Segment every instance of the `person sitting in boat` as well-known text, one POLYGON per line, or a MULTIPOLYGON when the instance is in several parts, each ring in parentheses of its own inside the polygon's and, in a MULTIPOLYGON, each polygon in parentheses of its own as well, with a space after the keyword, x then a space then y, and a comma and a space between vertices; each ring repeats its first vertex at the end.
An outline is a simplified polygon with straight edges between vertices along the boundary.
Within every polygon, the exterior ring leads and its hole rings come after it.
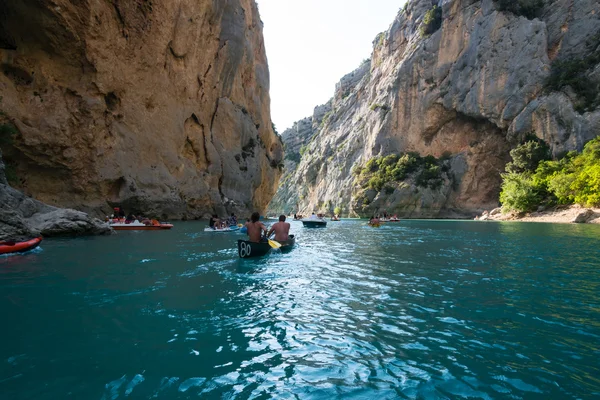
POLYGON ((369 225, 379 225, 380 223, 379 217, 377 216, 373 216, 369 221, 369 225))
POLYGON ((231 213, 231 215, 228 221, 230 227, 231 226, 237 226, 238 222, 237 223, 237 218, 234 213, 231 213))
POLYGON ((316 220, 320 219, 315 215, 314 211, 309 219, 312 220, 316 220))
POLYGON ((141 223, 147 226, 152 225, 152 221, 149 218, 145 217, 143 219, 142 217, 141 223))
POLYGON ((136 219, 135 214, 134 216, 131 212, 126 218, 125 223, 129 223, 127 224, 134 222, 136 219))
POLYGON ((262 235, 264 231, 265 236, 268 230, 263 223, 259 221, 260 219, 260 215, 258 212, 254 212, 251 216, 251 221, 246 224, 247 229, 247 233, 251 242, 260 242, 264 239, 262 235))
POLYGON ((209 227, 215 230, 220 228, 220 220, 216 214, 213 214, 209 221, 209 227))
POLYGON ((285 222, 286 220, 285 215, 280 215, 278 222, 271 226, 267 234, 267 239, 275 232, 275 240, 279 242, 285 242, 289 239, 290 223, 285 222))

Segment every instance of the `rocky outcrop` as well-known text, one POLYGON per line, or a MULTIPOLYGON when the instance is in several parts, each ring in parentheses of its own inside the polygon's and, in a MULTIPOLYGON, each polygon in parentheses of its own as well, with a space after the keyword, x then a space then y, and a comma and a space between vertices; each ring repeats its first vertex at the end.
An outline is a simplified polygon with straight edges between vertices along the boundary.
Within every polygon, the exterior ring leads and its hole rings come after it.
POLYGON ((587 209, 579 205, 556 206, 551 208, 545 208, 540 206, 536 212, 527 213, 512 211, 508 211, 498 208, 491 211, 484 211, 482 215, 474 218, 478 221, 508 221, 531 222, 562 223, 600 223, 600 209, 597 208, 587 209))
POLYGON ((263 210, 274 194, 283 164, 282 143, 273 130, 270 117, 269 76, 262 34, 262 23, 254 0, 184 0, 168 2, 110 0, 106 1, 27 0, 0 3, 0 124, 12 127, 0 142, 10 169, 9 179, 14 187, 46 203, 106 215, 116 204, 130 211, 170 218, 196 218, 211 213, 246 213, 251 210, 263 210))
POLYGON ((294 199, 289 203, 273 202, 270 207, 272 212, 289 212, 292 205, 295 212, 306 214, 313 211, 328 212, 339 206, 344 214, 365 216, 383 211, 403 217, 452 218, 473 216, 497 207, 501 178, 511 148, 531 132, 547 142, 556 156, 570 150, 581 150, 586 142, 600 133, 600 112, 595 101, 566 86, 553 91, 548 88, 548 78, 558 65, 568 69, 586 67, 580 74, 593 85, 600 83, 598 61, 591 55, 600 50, 600 25, 596 0, 548 0, 535 12, 537 19, 500 10, 495 0, 411 0, 399 13, 389 30, 375 38, 373 54, 366 69, 364 64, 338 84, 332 103, 332 111, 323 126, 304 144, 306 150, 295 169, 286 171, 287 181, 283 183, 274 199, 294 199), (409 152, 446 160, 439 166, 447 169, 437 186, 418 185, 413 175, 378 190, 368 187, 356 172, 374 157, 409 152), (572 66, 569 60, 586 60, 572 66))
POLYGON ((41 234, 46 237, 55 236, 74 236, 108 234, 112 233, 112 229, 105 223, 97 219, 91 218, 83 212, 67 209, 59 209, 29 198, 8 185, 5 175, 5 167, 0 152, 0 240, 28 240, 41 234))
POLYGON ((579 213, 572 221, 574 223, 586 223, 598 217, 595 212, 591 209, 588 209, 583 212, 579 213))

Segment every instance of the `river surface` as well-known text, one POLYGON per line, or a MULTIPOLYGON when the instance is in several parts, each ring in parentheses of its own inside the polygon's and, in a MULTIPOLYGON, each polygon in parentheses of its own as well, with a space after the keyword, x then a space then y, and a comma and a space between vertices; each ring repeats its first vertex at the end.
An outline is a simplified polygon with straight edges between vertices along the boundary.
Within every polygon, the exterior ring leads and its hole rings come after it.
POLYGON ((170 232, 123 232, 107 237, 44 240, 41 248, 25 255, 0 257, 0 399, 242 399, 460 399, 555 399, 600 398, 600 226, 436 221, 404 221, 371 229, 362 221, 329 222, 326 229, 304 229, 299 221, 291 224, 298 237, 297 246, 288 254, 275 253, 261 259, 239 260, 235 246, 240 233, 204 233, 202 222, 178 222, 170 232))

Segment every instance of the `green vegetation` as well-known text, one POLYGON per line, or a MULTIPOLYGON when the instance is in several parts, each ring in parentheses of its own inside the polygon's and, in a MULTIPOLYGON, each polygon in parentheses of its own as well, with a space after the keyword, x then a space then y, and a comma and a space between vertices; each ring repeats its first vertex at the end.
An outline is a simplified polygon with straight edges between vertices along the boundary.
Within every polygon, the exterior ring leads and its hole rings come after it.
POLYGON ((342 211, 342 209, 338 206, 339 207, 335 207, 334 210, 334 214, 336 215, 340 215, 342 211))
POLYGON ((525 143, 510 151, 510 154, 513 160, 506 165, 506 171, 509 173, 513 173, 517 174, 527 172, 534 172, 540 163, 551 158, 549 146, 544 141, 528 136, 525 143))
POLYGON ((18 177, 16 173, 16 169, 14 165, 10 163, 6 163, 5 166, 5 176, 8 182, 11 186, 16 186, 19 182, 18 177))
POLYGON ((303 147, 302 145, 299 152, 300 156, 301 157, 302 157, 306 151, 307 149, 307 145, 303 145, 303 147))
POLYGON ((352 172, 357 178, 358 184, 364 189, 369 188, 379 192, 383 190, 388 194, 392 194, 395 189, 393 184, 403 181, 411 177, 413 177, 417 186, 435 189, 439 188, 443 181, 443 173, 448 171, 449 167, 445 165, 446 161, 431 156, 421 157, 418 153, 412 152, 402 154, 393 154, 383 157, 375 157, 368 161, 364 167, 354 167, 352 172))
POLYGON ((588 49, 591 53, 586 57, 557 61, 552 64, 551 72, 545 83, 546 89, 550 91, 560 91, 569 86, 575 93, 580 100, 575 105, 576 110, 580 113, 593 110, 600 106, 600 82, 594 81, 590 79, 589 74, 600 62, 600 52, 595 51, 600 44, 600 33, 588 41, 588 49))
POLYGON ((285 158, 294 162, 299 163, 301 158, 301 155, 298 153, 287 153, 285 157, 285 158))
POLYGON ((431 9, 427 11, 423 19, 423 21, 420 27, 420 32, 422 37, 427 37, 429 36, 441 28, 442 22, 442 8, 435 5, 431 9))
POLYGON ((327 112, 323 117, 323 118, 320 123, 319 128, 321 128, 325 126, 326 125, 333 114, 334 112, 334 110, 327 112))
POLYGON ((390 107, 384 104, 385 105, 375 103, 370 106, 370 110, 372 111, 376 111, 380 109, 386 112, 390 110, 390 107))
POLYGON ((516 15, 520 15, 525 17, 529 19, 533 19, 539 16, 539 14, 545 4, 545 0, 495 0, 499 10, 502 11, 510 12, 516 15))
POLYGON ((4 123, 6 124, 0 124, 0 147, 6 145, 10 145, 12 144, 14 140, 14 136, 18 135, 18 131, 17 129, 13 124, 9 123, 4 123))
POLYGON ((503 181, 500 199, 504 209, 508 211, 529 212, 534 210, 539 206, 579 204, 586 207, 600 206, 600 136, 586 144, 583 153, 571 152, 561 159, 557 161, 548 160, 549 154, 544 158, 544 151, 548 150, 546 144, 538 140, 531 140, 510 151, 514 162, 507 164, 507 173, 503 174, 503 181))

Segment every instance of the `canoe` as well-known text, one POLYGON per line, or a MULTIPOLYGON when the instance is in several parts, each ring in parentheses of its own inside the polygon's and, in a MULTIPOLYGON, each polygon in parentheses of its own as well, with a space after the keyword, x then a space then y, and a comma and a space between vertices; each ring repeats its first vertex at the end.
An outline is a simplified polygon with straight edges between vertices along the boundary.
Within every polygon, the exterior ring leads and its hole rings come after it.
POLYGON ((27 241, 17 242, 12 242, 8 241, 4 242, 0 242, 0 254, 21 253, 29 251, 38 247, 42 240, 42 237, 38 237, 27 241))
POLYGON ((233 225, 228 228, 221 229, 205 228, 204 231, 207 232, 215 232, 213 233, 220 232, 231 232, 240 230, 240 227, 233 225))
POLYGON ((283 251, 290 250, 291 250, 295 244, 295 235, 289 235, 289 237, 287 241, 278 242, 283 246, 279 249, 283 251))
POLYGON ((265 255, 271 250, 271 246, 266 242, 260 242, 260 243, 243 240, 238 240, 238 254, 240 258, 261 257, 265 255))
POLYGON ((125 223, 110 223, 109 226, 115 230, 168 230, 174 227, 172 224, 164 223, 160 223, 156 225, 155 224, 151 225, 147 225, 137 222, 127 224, 125 223))
POLYGON ((378 228, 382 225, 380 224, 367 224, 370 226, 376 228, 378 228))
POLYGON ((302 220, 303 226, 307 228, 322 228, 326 227, 327 223, 326 221, 320 220, 302 220))
MULTIPOLYGON (((267 242, 263 242, 257 243, 244 240, 238 240, 238 254, 240 258, 245 258, 260 257, 264 256, 268 254, 272 247, 267 242)), ((289 235, 289 240, 282 242, 278 242, 282 245, 278 250, 284 251, 288 251, 292 249, 295 244, 295 235, 289 235)))

